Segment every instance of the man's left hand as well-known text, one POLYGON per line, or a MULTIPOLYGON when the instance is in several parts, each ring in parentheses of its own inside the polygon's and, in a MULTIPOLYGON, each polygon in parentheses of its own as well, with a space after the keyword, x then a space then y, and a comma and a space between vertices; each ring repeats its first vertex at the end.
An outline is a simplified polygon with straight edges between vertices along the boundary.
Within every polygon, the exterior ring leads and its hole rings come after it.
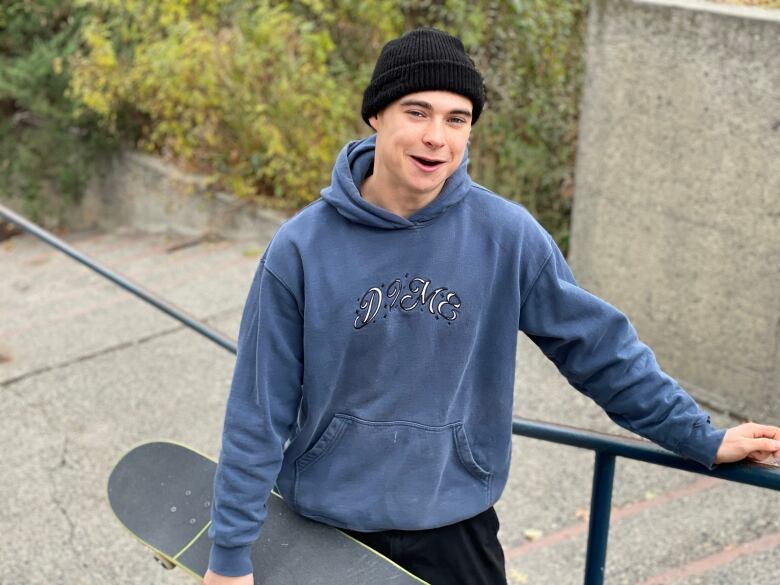
POLYGON ((715 463, 726 463, 739 461, 746 458, 753 461, 762 461, 771 457, 780 458, 780 427, 771 426, 752 423, 746 423, 727 430, 723 440, 716 454, 715 463))

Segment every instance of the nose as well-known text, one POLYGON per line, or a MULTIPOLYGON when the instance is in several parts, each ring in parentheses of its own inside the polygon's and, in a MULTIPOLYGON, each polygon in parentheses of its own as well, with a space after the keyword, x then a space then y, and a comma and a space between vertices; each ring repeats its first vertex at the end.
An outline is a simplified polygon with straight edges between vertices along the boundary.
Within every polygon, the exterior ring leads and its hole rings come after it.
POLYGON ((432 118, 425 128, 423 136, 423 141, 429 148, 436 149, 442 147, 444 144, 444 133, 443 122, 432 118))

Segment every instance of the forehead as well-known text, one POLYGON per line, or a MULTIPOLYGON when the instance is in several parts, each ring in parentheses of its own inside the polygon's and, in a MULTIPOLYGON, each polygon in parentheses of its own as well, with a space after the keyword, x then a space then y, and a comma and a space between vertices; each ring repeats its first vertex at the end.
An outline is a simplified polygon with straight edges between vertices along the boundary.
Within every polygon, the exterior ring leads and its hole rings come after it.
POLYGON ((468 112, 472 112, 472 104, 469 98, 452 92, 435 90, 437 91, 425 91, 412 93, 405 95, 394 102, 391 105, 400 107, 403 102, 414 101, 430 105, 434 111, 448 112, 454 110, 464 110, 468 112))

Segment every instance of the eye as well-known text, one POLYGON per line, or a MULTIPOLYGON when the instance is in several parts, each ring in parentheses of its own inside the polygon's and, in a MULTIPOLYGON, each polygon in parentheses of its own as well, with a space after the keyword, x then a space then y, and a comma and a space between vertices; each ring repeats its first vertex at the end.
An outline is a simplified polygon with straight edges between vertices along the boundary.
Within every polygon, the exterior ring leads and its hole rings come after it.
POLYGON ((414 117, 422 117, 425 115, 421 112, 416 110, 410 110, 406 112, 414 117))
POLYGON ((456 117, 452 117, 454 118, 449 119, 453 122, 460 125, 461 124, 465 124, 466 122, 466 120, 462 118, 456 117))

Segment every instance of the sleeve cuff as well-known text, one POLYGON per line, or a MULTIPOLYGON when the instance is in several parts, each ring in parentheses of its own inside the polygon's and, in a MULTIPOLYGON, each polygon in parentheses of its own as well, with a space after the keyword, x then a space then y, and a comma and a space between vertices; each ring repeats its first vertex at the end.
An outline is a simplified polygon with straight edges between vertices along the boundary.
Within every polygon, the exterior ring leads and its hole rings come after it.
POLYGON ((695 425, 687 439, 679 445, 679 453, 684 456, 700 463, 711 470, 716 467, 715 460, 717 453, 727 429, 717 429, 710 424, 708 419, 707 422, 695 425))
POLYGON ((253 572, 253 568, 251 558, 252 544, 240 547, 225 547, 212 543, 209 560, 209 569, 217 574, 230 577, 237 577, 246 575, 253 572))

